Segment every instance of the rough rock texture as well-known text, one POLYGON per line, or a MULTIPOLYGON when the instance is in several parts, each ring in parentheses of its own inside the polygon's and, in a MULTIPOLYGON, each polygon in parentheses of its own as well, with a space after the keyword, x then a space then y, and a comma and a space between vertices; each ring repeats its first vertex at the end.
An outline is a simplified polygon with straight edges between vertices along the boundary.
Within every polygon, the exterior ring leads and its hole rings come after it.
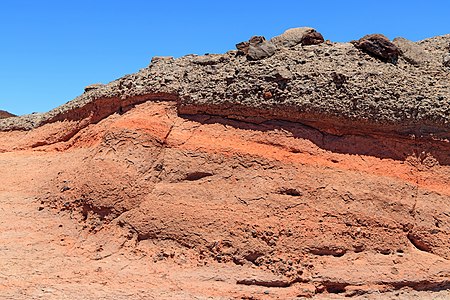
POLYGON ((3 110, 0 110, 0 119, 10 118, 11 117, 15 117, 15 115, 3 110))
POLYGON ((443 65, 446 67, 450 67, 450 54, 448 54, 444 57, 443 61, 443 65))
POLYGON ((434 60, 436 60, 436 58, 428 52, 424 50, 421 46, 411 41, 401 37, 393 39, 393 42, 400 50, 404 59, 408 62, 414 65, 422 65, 431 63, 434 60))
POLYGON ((299 44, 304 45, 314 45, 319 44, 324 42, 323 36, 313 28, 305 27, 299 28, 294 28, 286 30, 284 33, 271 39, 271 42, 278 47, 284 47, 288 48, 293 47, 299 44))
POLYGON ((0 165, 5 175, 0 178, 0 202, 5 212, 0 224, 0 263, 7 266, 8 272, 0 272, 1 293, 17 299, 35 297, 38 292, 56 299, 68 294, 97 299, 91 283, 111 298, 224 299, 294 299, 298 297, 376 299, 425 299, 450 297, 450 213, 449 72, 442 64, 450 36, 442 36, 407 45, 432 57, 424 63, 412 64, 406 50, 394 65, 372 57, 350 44, 298 45, 278 48, 272 56, 256 61, 232 51, 222 55, 188 56, 179 59, 155 57, 149 67, 88 92, 49 113, 0 120, 0 165), (30 234, 27 240, 22 239, 23 233, 39 228, 45 233, 30 234), (33 261, 40 257, 46 258, 41 267, 33 261), (46 245, 56 241, 59 245, 49 250, 46 245), (46 221, 30 224, 39 218, 44 215, 46 221), (78 283, 78 292, 71 283, 71 277, 78 283), (37 292, 35 282, 44 282, 37 292), (51 229, 59 234, 51 238, 51 229))
POLYGON ((180 113, 189 114, 202 113, 220 115, 242 119, 268 120, 273 119, 300 122, 329 132, 342 133, 353 131, 366 131, 406 135, 424 136, 435 135, 447 138, 450 121, 450 82, 448 70, 442 65, 442 59, 448 52, 449 35, 416 43, 429 55, 437 58, 428 65, 419 68, 400 57, 397 65, 387 64, 364 53, 349 43, 323 44, 279 49, 273 56, 257 61, 250 61, 244 56, 236 56, 235 50, 222 55, 186 56, 175 60, 170 58, 153 60, 149 67, 86 93, 66 104, 47 113, 24 116, 17 119, 0 120, 0 130, 27 130, 46 123, 69 119, 82 119, 94 112, 93 118, 101 119, 105 116, 117 111, 124 110, 134 104, 152 100, 177 100, 180 113), (335 82, 336 75, 342 79, 335 82), (272 96, 267 98, 268 91, 272 96))
POLYGON ((98 89, 104 86, 104 84, 98 83, 94 84, 92 84, 87 86, 84 88, 85 92, 87 92, 98 89))
POLYGON ((275 53, 276 49, 275 45, 271 41, 267 41, 264 37, 260 36, 254 36, 247 42, 242 42, 236 45, 236 47, 239 51, 238 54, 245 54, 248 59, 254 61, 263 59, 271 56, 275 53))
POLYGON ((396 64, 399 56, 401 52, 399 48, 386 37, 380 34, 371 34, 365 36, 357 41, 353 42, 356 47, 364 51, 369 54, 391 63, 396 64))

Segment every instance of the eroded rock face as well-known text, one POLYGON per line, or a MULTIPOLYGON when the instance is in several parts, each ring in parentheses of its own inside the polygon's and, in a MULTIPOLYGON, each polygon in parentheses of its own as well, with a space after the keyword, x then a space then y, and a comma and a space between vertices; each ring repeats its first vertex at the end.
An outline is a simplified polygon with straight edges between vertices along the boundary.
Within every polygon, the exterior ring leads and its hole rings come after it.
MULTIPOLYGON (((394 66, 380 62, 358 51, 348 44, 323 44, 294 49, 285 49, 259 61, 257 67, 245 58, 232 51, 222 55, 188 56, 178 59, 154 59, 150 66, 136 74, 126 76, 103 87, 84 94, 73 101, 48 113, 25 116, 11 121, 7 119, 0 122, 0 127, 4 130, 32 128, 46 123, 68 118, 71 114, 76 118, 91 115, 89 106, 101 108, 100 115, 110 114, 134 104, 153 99, 169 99, 178 101, 180 113, 196 113, 200 112, 233 116, 241 118, 251 118, 255 115, 265 119, 273 118, 311 123, 315 120, 330 120, 313 125, 329 131, 343 131, 343 127, 354 128, 368 126, 378 130, 417 133, 417 124, 424 124, 425 128, 420 129, 421 134, 431 131, 449 132, 445 129, 435 129, 449 124, 448 103, 448 85, 443 84, 449 79, 438 68, 432 77, 426 75, 430 68, 436 68, 443 63, 433 60, 429 66, 416 68, 407 61, 401 72, 394 66), (278 79, 271 75, 275 69, 286 69, 291 73, 290 80, 278 79), (93 105, 97 101, 110 103, 115 105, 93 105), (329 73, 330 68, 334 70, 338 77, 329 73), (345 78, 345 82, 336 81, 337 77, 345 78), (356 120, 357 127, 351 121, 356 120), (419 79, 422 84, 416 84, 419 79)), ((442 48, 447 53, 448 38, 444 37, 419 43, 428 54, 443 57, 442 48), (446 45, 434 48, 433 40, 446 45)), ((255 44, 263 43, 262 38, 254 40, 255 44)), ((405 64, 400 56, 399 64, 405 64)))
MULTIPOLYGON (((447 214, 450 191, 448 185, 449 163, 441 163, 430 153, 433 148, 442 147, 442 153, 448 153, 450 145, 437 143, 417 150, 418 142, 386 136, 354 135, 335 136, 298 123, 277 121, 268 121, 257 124, 208 115, 178 116, 175 102, 146 102, 121 115, 113 115, 95 125, 90 126, 66 142, 43 146, 40 150, 57 149, 63 153, 91 150, 67 168, 63 166, 48 181, 39 196, 44 204, 65 212, 94 232, 115 226, 129 231, 128 235, 139 244, 173 241, 178 244, 176 252, 191 248, 200 257, 225 264, 251 266, 282 276, 283 280, 241 279, 240 284, 293 287, 299 281, 316 287, 311 293, 369 293, 373 285, 387 291, 408 286, 422 290, 448 285, 446 274, 450 274, 449 251, 450 218, 447 214), (419 270, 413 267, 418 263, 430 266, 419 270), (428 153, 421 158, 415 155, 423 150, 428 153)), ((47 124, 48 130, 56 124, 47 124)))
MULTIPOLYGON (((415 43, 432 59, 425 64, 414 64, 409 54, 399 55, 397 65, 388 64, 357 49, 349 43, 323 43, 314 45, 277 49, 273 55, 253 62, 244 55, 237 55, 237 51, 230 51, 224 54, 190 55, 176 59, 170 58, 155 58, 148 67, 112 82, 99 89, 92 90, 47 113, 0 120, 0 130, 25 130, 64 119, 81 119, 91 115, 93 109, 96 121, 115 112, 125 111, 133 105, 147 101, 174 100, 178 102, 178 111, 183 114, 206 113, 257 121, 275 119, 299 122, 330 132, 340 134, 351 131, 375 131, 394 134, 449 138, 450 113, 448 69, 443 68, 443 57, 448 54, 449 36, 442 36, 415 43), (272 75, 279 69, 287 70, 291 74, 289 80, 272 75)), ((253 40, 256 46, 269 41, 260 38, 253 40)))
POLYGON ((382 60, 388 62, 395 64, 397 63, 398 57, 401 53, 400 49, 386 37, 381 34, 371 34, 363 37, 357 41, 354 41, 353 44, 358 48, 369 54, 382 60))
MULTIPOLYGON (((13 171, 14 176, 0 178, 1 186, 29 185, 31 180, 17 176, 30 168, 38 175, 27 192, 30 199, 39 199, 39 212, 49 207, 81 228, 77 235, 81 237, 119 232, 121 236, 112 235, 93 246, 92 256, 109 258, 104 249, 113 244, 126 254, 139 253, 139 262, 152 266, 163 259, 183 267, 222 264, 239 269, 232 282, 226 278, 237 298, 246 298, 233 285, 283 288, 286 292, 279 299, 339 293, 347 296, 391 292, 407 288, 427 294, 450 289, 450 210, 449 77, 440 59, 446 54, 450 36, 443 36, 415 43, 397 40, 404 53, 397 56, 397 65, 383 62, 392 58, 388 43, 372 41, 375 50, 370 56, 348 43, 297 44, 278 48, 268 57, 260 47, 269 41, 257 36, 238 46, 238 51, 200 56, 190 55, 180 58, 154 58, 149 67, 93 90, 48 113, 0 120, 0 150, 2 169, 13 171), (256 60, 248 59, 252 47, 262 51, 256 60), (13 165, 5 167, 16 151, 20 151, 13 165), (419 62, 424 53, 434 59, 419 62), (241 270, 259 271, 255 277, 241 270), (39 174, 45 168, 45 179, 39 174)), ((284 40, 299 40, 297 32, 284 40)), ((127 263, 116 268, 126 274, 127 263)), ((116 264, 120 259, 110 259, 107 264, 116 264)))

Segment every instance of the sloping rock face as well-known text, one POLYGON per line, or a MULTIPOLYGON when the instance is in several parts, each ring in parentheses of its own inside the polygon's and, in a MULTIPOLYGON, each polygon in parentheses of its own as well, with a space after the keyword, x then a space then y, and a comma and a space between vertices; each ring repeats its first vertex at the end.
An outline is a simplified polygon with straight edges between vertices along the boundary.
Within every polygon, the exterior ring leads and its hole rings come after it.
POLYGON ((0 119, 5 119, 11 117, 15 117, 15 115, 3 110, 0 110, 0 119))
POLYGON ((205 264, 212 261, 235 266, 256 268, 277 277, 273 279, 239 277, 235 284, 287 289, 289 297, 341 294, 347 297, 406 289, 411 292, 444 292, 450 288, 450 146, 449 142, 450 76, 443 63, 450 35, 415 43, 396 40, 401 53, 395 65, 370 55, 351 44, 322 43, 310 45, 300 43, 278 45, 273 55, 256 60, 232 51, 222 55, 188 56, 177 59, 154 57, 149 67, 105 85, 90 89, 76 99, 48 113, 1 120, 0 152, 39 153, 54 170, 50 178, 44 178, 36 195, 45 206, 69 215, 92 235, 110 228, 124 230, 127 241, 140 248, 147 243, 162 244, 171 240, 178 250, 164 259, 176 259, 183 248, 194 252, 196 264, 205 264), (68 158, 65 164, 51 163, 55 152, 68 158))

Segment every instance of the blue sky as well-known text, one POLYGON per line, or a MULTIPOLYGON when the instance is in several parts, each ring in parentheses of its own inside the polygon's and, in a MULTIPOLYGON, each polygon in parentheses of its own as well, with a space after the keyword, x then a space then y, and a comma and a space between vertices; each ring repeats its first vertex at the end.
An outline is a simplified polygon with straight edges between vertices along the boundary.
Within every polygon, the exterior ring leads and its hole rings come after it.
POLYGON ((0 108, 18 114, 47 111, 72 99, 83 92, 84 85, 100 82, 106 83, 147 66, 152 56, 159 55, 181 56, 187 54, 222 53, 234 48, 236 43, 246 40, 253 35, 263 35, 268 38, 282 33, 285 29, 304 26, 314 27, 331 41, 349 41, 370 33, 382 33, 391 38, 402 36, 415 41, 437 35, 450 33, 450 1, 397 1, 393 0, 363 1, 301 1, 249 1, 239 0, 215 1, 75 0, 71 1, 57 0, 0 0, 0 108))

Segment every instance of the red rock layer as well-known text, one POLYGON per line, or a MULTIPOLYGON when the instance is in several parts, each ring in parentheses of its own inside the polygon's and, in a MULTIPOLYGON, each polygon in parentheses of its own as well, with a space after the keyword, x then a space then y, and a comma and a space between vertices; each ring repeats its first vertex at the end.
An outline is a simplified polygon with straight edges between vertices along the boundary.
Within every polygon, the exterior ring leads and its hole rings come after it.
POLYGON ((372 290, 389 290, 407 287, 419 290, 436 290, 450 288, 450 205, 450 167, 446 158, 450 150, 448 141, 429 141, 372 135, 350 135, 336 136, 296 123, 273 121, 255 124, 207 115, 179 116, 175 102, 146 102, 121 115, 115 114, 95 124, 87 120, 54 122, 28 132, 0 132, 0 152, 29 148, 51 154, 58 150, 68 158, 67 164, 59 166, 50 180, 46 180, 38 193, 42 201, 59 210, 69 212, 94 233, 109 225, 127 230, 134 243, 173 241, 182 249, 193 249, 199 261, 212 259, 222 263, 257 266, 285 277, 283 285, 308 284, 315 286, 313 293, 332 292, 362 293, 372 290))

